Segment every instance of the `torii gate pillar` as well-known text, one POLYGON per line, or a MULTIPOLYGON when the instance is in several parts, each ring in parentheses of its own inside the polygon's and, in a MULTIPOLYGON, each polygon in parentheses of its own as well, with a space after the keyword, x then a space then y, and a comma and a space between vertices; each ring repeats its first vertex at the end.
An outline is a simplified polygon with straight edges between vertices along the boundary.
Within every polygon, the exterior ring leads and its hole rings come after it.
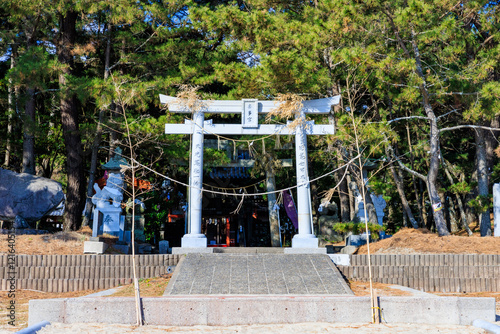
MULTIPOLYGON (((308 173, 307 135, 319 135, 334 134, 334 125, 317 125, 312 121, 306 123, 305 114, 325 114, 330 112, 331 106, 339 103, 340 96, 308 101, 303 101, 303 108, 297 117, 301 119, 300 124, 296 129, 291 129, 284 125, 258 124, 258 113, 267 113, 278 106, 278 102, 272 101, 260 101, 252 99, 246 99, 239 101, 200 101, 206 108, 193 111, 193 121, 187 121, 183 124, 165 124, 165 134, 192 134, 190 170, 189 186, 188 233, 184 235, 181 241, 181 248, 194 248, 198 249, 207 247, 207 240, 205 235, 201 233, 202 209, 203 153, 203 145, 204 133, 223 135, 296 135, 296 149, 297 204, 299 232, 292 238, 292 248, 304 248, 311 249, 318 248, 318 238, 313 234, 309 178, 308 173), (214 124, 210 121, 204 121, 204 113, 242 113, 242 124, 214 124)), ((168 103, 170 112, 192 112, 182 107, 174 97, 160 95, 160 103, 168 103)))
POLYGON ((193 120, 194 126, 191 147, 191 153, 192 151, 190 166, 189 191, 188 216, 189 228, 188 233, 183 236, 181 240, 181 247, 186 248, 207 248, 207 240, 205 235, 201 233, 202 209, 202 200, 203 164, 203 145, 204 137, 203 133, 204 113, 201 109, 193 113, 193 120))
POLYGON ((314 234, 312 227, 312 218, 311 207, 310 188, 307 156, 308 158, 307 145, 307 141, 305 117, 304 111, 302 110, 299 117, 301 120, 300 125, 296 130, 295 144, 296 148, 296 168, 297 190, 297 203, 298 225, 298 235, 296 233, 292 239, 292 248, 318 248, 318 239, 314 234))

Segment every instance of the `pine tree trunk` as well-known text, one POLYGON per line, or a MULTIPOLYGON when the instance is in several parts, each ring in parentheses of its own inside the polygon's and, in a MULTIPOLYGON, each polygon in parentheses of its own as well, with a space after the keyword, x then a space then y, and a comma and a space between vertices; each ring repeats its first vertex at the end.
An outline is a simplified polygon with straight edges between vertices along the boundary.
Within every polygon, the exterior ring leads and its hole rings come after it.
MULTIPOLYGON (((340 203, 340 222, 345 223, 351 221, 351 208, 350 203, 348 182, 347 171, 347 167, 339 169, 336 173, 336 179, 339 184, 338 188, 338 192, 340 203)), ((335 114, 339 114, 342 110, 342 100, 341 103, 333 106, 333 110, 328 116, 330 124, 337 128, 335 114)), ((335 96, 340 94, 341 92, 340 86, 337 84, 333 84, 331 88, 331 96, 335 96)), ((341 145, 337 145, 336 149, 338 157, 343 157, 341 150, 342 150, 341 145)), ((329 59, 326 59, 331 73, 332 66, 330 58, 326 57, 329 59)), ((339 158, 338 160, 339 164, 343 164, 345 159, 339 158)))
POLYGON ((406 197, 406 195, 404 191, 404 187, 402 181, 399 176, 395 169, 395 168, 391 163, 390 168, 390 169, 394 179, 398 193, 400 197, 404 212, 408 218, 413 228, 418 228, 418 224, 414 217, 411 209, 406 197))
MULTIPOLYGON (((418 228, 419 226, 418 222, 414 218, 411 208, 407 200, 406 195, 404 190, 403 177, 400 167, 397 171, 393 164, 390 164, 389 167, 392 174, 399 194, 403 205, 403 215, 409 219, 411 224, 413 228, 418 228)), ((390 144, 386 148, 386 154, 395 158, 396 156, 395 152, 397 149, 397 147, 393 148, 390 144)), ((418 176, 421 178, 424 178, 423 174, 418 176)), ((414 173, 411 173, 412 176, 415 177, 414 173)), ((405 228, 407 225, 405 223, 405 228)))
MULTIPOLYGON (((496 158, 494 151, 498 146, 499 140, 499 132, 488 131, 484 133, 485 140, 485 144, 487 164, 487 170, 491 173, 494 167, 496 158)), ((493 128, 500 128, 500 117, 496 117, 490 122, 489 126, 493 128)))
MULTIPOLYGON (((13 86, 12 80, 9 78, 8 97, 8 114, 7 127, 6 146, 4 162, 4 166, 9 167, 10 165, 10 157, 12 150, 12 138, 14 117, 13 117, 16 110, 16 93, 15 95, 16 90, 13 86)), ((10 68, 14 70, 17 56, 17 46, 14 42, 12 45, 12 53, 10 59, 11 61, 10 68)))
MULTIPOLYGON (((413 185, 415 195, 418 209, 419 217, 416 228, 423 225, 423 213, 422 200, 420 191, 418 191, 418 187, 417 182, 419 183, 422 181, 416 179, 415 175, 411 174, 413 185)), ((408 124, 407 123, 406 128, 408 145, 410 153, 410 160, 411 168, 414 169, 414 156, 412 148, 412 144, 411 140, 410 131, 408 124)), ((400 167, 397 171, 400 178, 400 180, 404 180, 400 167)))
MULTIPOLYGON (((484 130, 480 129, 476 129, 475 133, 476 149, 476 164, 477 168, 478 190, 479 196, 484 198, 488 196, 489 192, 489 175, 487 165, 487 158, 485 140, 484 130)), ((491 236, 491 231, 490 210, 488 209, 481 213, 479 215, 480 232, 481 236, 491 236)))
POLYGON ((26 91, 25 114, 24 120, 23 141, 23 151, 22 172, 34 175, 35 173, 35 152, 34 148, 35 140, 34 132, 35 122, 35 92, 33 88, 27 88, 26 91))
MULTIPOLYGON (((348 177, 346 173, 347 167, 340 168, 335 174, 335 179, 338 184, 338 192, 340 203, 340 222, 345 223, 351 221, 350 212, 351 212, 349 196, 348 177)), ((344 164, 344 160, 339 157, 339 164, 344 164)), ((338 154, 340 157, 340 149, 337 149, 338 154)))
MULTIPOLYGON (((25 93, 26 95, 23 124, 23 149, 22 172, 34 175, 36 172, 35 155, 35 151, 34 147, 35 143, 34 128, 35 130, 35 89, 31 87, 27 87, 25 93)), ((33 28, 33 31, 29 33, 30 36, 27 41, 27 50, 28 50, 36 45, 36 40, 37 30, 33 28)))
MULTIPOLYGON (((95 182, 95 177, 97 169, 98 155, 99 149, 102 139, 103 128, 102 124, 104 120, 105 114, 105 109, 101 108, 99 111, 98 121, 95 136, 92 145, 90 168, 89 179, 87 187, 87 193, 85 207, 85 216, 82 225, 87 226, 90 224, 92 212, 92 204, 91 199, 93 195, 93 186, 95 182)), ((109 76, 110 59, 111 49, 111 28, 109 28, 105 53, 104 74, 104 80, 106 81, 109 76)))
MULTIPOLYGON (((111 159, 114 154, 115 149, 118 145, 120 141, 121 137, 119 130, 120 119, 122 119, 124 114, 123 111, 123 107, 119 103, 115 103, 114 108, 111 108, 110 123, 110 134, 109 145, 110 149, 109 154, 109 159, 111 159)), ((120 52, 120 57, 122 60, 125 56, 125 51, 126 43, 123 39, 120 52)), ((120 74, 123 74, 123 68, 119 67, 120 74)))
POLYGON ((357 210, 355 203, 356 201, 351 187, 352 181, 350 174, 347 174, 348 190, 349 199, 349 203, 350 221, 354 220, 355 216, 356 216, 357 210))
POLYGON ((427 184, 428 191, 432 206, 431 205, 432 214, 437 232, 439 236, 446 236, 450 234, 446 226, 446 222, 442 208, 444 207, 440 200, 439 194, 436 187, 435 180, 430 178, 427 184))
POLYGON ((271 241, 271 247, 281 247, 280 233, 280 229, 278 215, 276 210, 274 210, 274 206, 276 203, 276 195, 274 192, 276 189, 275 177, 272 169, 268 167, 266 171, 266 180, 267 192, 272 192, 267 195, 268 199, 268 206, 269 218, 271 241))
POLYGON ((420 206, 422 211, 421 212, 421 218, 422 220, 420 226, 424 227, 427 226, 428 219, 428 213, 424 200, 423 201, 425 191, 424 190, 424 183, 422 180, 418 179, 418 185, 419 189, 418 193, 422 195, 421 197, 420 195, 420 206))
POLYGON ((77 101, 75 94, 69 90, 67 76, 71 75, 73 64, 73 58, 72 51, 76 35, 76 24, 77 14, 73 11, 68 11, 64 17, 61 17, 61 25, 60 32, 61 36, 60 43, 58 50, 58 58, 61 63, 66 65, 59 75, 59 83, 62 94, 60 105, 61 118, 64 140, 66 148, 67 168, 66 213, 64 219, 64 230, 66 231, 79 229, 82 221, 82 212, 85 201, 85 186, 83 170, 82 151, 82 146, 79 128, 77 101))
POLYGON ((439 236, 445 236, 450 234, 447 228, 442 208, 443 204, 441 203, 436 185, 440 162, 440 149, 439 132, 436 117, 429 99, 429 94, 426 85, 421 62, 420 55, 417 45, 413 38, 412 43, 417 72, 423 81, 419 86, 425 112, 429 120, 430 126, 429 145, 430 143, 430 154, 429 171, 427 177, 427 186, 432 207, 433 217, 439 236))
POLYGON ((446 196, 447 200, 447 206, 449 211, 450 219, 450 229, 451 233, 456 233, 459 231, 458 224, 457 214, 455 208, 455 206, 453 200, 451 196, 446 196))
POLYGON ((391 25, 393 29, 398 42, 404 51, 407 57, 414 60, 416 73, 422 81, 419 85, 419 90, 422 97, 422 103, 426 115, 429 120, 430 130, 429 138, 430 152, 429 170, 426 181, 433 213, 434 222, 436 226, 439 236, 444 236, 449 235, 442 209, 442 204, 440 200, 436 185, 440 162, 440 149, 439 132, 437 124, 437 119, 430 102, 429 93, 427 88, 426 79, 423 69, 422 62, 419 49, 415 39, 415 32, 412 30, 412 38, 410 42, 413 53, 410 53, 405 43, 400 36, 398 31, 391 16, 386 13, 389 17, 391 25))
MULTIPOLYGON (((472 236, 472 232, 469 227, 468 224, 464 207, 462 199, 459 194, 455 194, 458 206, 462 224, 462 226, 467 232, 469 236, 472 236)), ((444 166, 445 175, 446 175, 451 185, 455 184, 455 183, 451 174, 449 170, 448 164, 443 164, 444 166)))
MULTIPOLYGON (((473 224, 477 224, 477 227, 479 227, 478 217, 471 206, 467 205, 466 207, 466 211, 467 221, 469 225, 473 224)), ((470 201, 475 199, 478 195, 478 191, 477 187, 473 188, 466 196, 465 201, 465 203, 471 202, 470 201)), ((470 182, 473 183, 477 183, 478 181, 477 168, 475 168, 470 177, 470 182)), ((465 176, 462 172, 461 176, 461 180, 465 180, 465 176)))
POLYGON ((446 192, 443 191, 443 187, 439 182, 438 184, 439 194, 440 200, 442 204, 442 209, 443 213, 446 223, 447 229, 449 226, 449 231, 453 233, 457 232, 458 230, 457 226, 456 225, 456 219, 453 223, 453 219, 451 215, 450 208, 448 204, 447 196, 446 192), (454 223, 455 225, 452 224, 454 223))
MULTIPOLYGON (((350 221, 350 212, 349 191, 348 186, 347 177, 342 178, 340 182, 338 189, 340 202, 340 214, 341 214, 340 218, 342 223, 346 223, 350 221)), ((345 168, 338 172, 342 174, 341 178, 344 174, 345 168)))
POLYGON ((445 236, 450 235, 446 225, 446 221, 442 209, 443 205, 441 202, 437 188, 437 178, 439 169, 440 161, 439 133, 438 131, 437 120, 428 99, 428 93, 421 83, 421 91, 423 94, 424 108, 430 121, 430 157, 429 170, 427 178, 427 186, 432 207, 434 222, 439 236, 445 236))
POLYGON ((109 118, 109 125, 110 123, 109 132, 110 130, 109 139, 109 147, 108 160, 110 160, 114 155, 115 150, 118 145, 120 141, 120 136, 118 131, 118 127, 120 116, 124 117, 123 116, 123 110, 119 103, 114 103, 111 108, 111 112, 109 118))

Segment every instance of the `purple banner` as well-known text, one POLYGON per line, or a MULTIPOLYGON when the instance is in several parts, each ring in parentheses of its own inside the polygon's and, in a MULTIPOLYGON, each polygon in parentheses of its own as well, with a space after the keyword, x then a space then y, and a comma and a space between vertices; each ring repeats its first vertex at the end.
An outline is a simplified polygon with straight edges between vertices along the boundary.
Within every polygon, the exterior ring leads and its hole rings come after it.
POLYGON ((283 198, 283 202, 286 212, 288 216, 292 222, 295 229, 298 229, 298 217, 296 208, 292 197, 289 191, 284 191, 282 192, 283 198))

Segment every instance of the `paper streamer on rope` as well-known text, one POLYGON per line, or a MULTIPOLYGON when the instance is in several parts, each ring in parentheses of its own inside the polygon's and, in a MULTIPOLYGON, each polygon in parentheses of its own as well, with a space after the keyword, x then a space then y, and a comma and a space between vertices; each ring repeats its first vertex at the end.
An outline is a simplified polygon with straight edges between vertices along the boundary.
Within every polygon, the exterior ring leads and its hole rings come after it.
POLYGON ((298 229, 298 216, 296 208, 292 197, 289 191, 284 191, 282 192, 283 196, 283 203, 288 216, 292 222, 295 229, 298 229))

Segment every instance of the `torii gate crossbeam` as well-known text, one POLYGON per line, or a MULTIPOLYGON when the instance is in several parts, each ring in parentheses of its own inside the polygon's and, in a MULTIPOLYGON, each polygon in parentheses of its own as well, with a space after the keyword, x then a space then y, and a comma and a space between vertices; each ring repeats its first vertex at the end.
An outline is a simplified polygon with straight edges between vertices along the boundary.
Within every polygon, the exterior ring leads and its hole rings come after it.
MULTIPOLYGON (((312 122, 305 122, 305 114, 326 114, 330 112, 331 106, 339 103, 341 96, 307 101, 303 101, 303 108, 297 117, 303 120, 296 129, 291 129, 285 125, 258 124, 258 113, 268 113, 279 105, 279 101, 259 101, 255 99, 245 99, 238 101, 201 101, 202 108, 193 112, 192 121, 187 120, 184 124, 165 124, 165 134, 192 134, 189 188, 189 233, 183 236, 181 243, 181 248, 207 248, 207 238, 201 232, 202 210, 203 153, 203 144, 204 134, 223 135, 284 135, 295 134, 297 187, 297 205, 299 232, 292 238, 292 248, 318 248, 318 240, 312 232, 310 205, 311 204, 308 172, 307 151, 307 135, 319 135, 334 134, 334 125, 317 125, 312 122), (204 121, 204 113, 242 113, 242 124, 213 124, 211 120, 204 121)), ((170 112, 190 113, 191 111, 182 106, 177 98, 160 95, 160 102, 168 105, 170 112)))

